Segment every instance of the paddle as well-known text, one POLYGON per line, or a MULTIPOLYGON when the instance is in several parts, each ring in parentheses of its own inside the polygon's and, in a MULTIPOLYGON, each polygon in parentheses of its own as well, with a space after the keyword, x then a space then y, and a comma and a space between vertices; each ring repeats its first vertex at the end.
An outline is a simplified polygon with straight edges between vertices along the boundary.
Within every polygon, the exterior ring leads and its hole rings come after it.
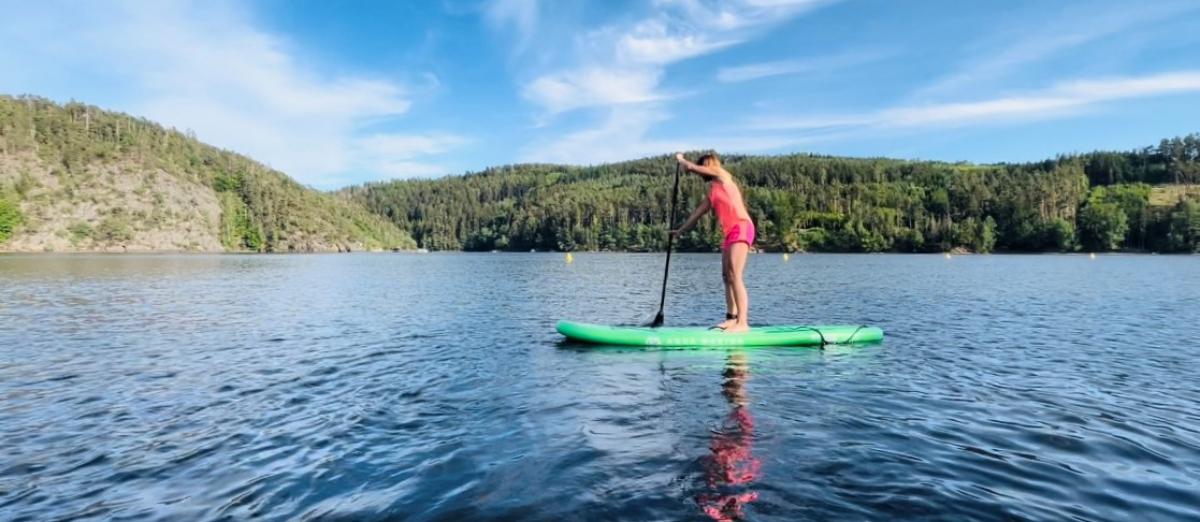
POLYGON ((660 307, 654 319, 649 326, 656 328, 662 326, 664 322, 664 312, 666 288, 668 278, 670 261, 674 236, 671 232, 674 225, 678 194, 680 175, 680 165, 676 163, 674 186, 672 193, 671 204, 668 226, 668 239, 662 289, 660 300, 660 307))

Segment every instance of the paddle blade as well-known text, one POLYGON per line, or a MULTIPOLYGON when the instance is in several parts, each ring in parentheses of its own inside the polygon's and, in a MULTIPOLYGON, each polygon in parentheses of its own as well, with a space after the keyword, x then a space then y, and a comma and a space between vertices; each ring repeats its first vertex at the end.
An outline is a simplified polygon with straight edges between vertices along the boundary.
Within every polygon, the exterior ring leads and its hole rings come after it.
POLYGON ((664 316, 662 311, 659 311, 652 322, 647 325, 654 328, 659 327, 663 325, 664 321, 664 316))

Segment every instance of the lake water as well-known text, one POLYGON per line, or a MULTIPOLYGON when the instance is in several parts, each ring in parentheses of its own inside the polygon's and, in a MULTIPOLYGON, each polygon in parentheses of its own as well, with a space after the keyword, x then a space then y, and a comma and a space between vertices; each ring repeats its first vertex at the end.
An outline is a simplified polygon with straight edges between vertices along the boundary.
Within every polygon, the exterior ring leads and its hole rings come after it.
MULTIPOLYGON (((884 343, 851 347, 720 350, 633 350, 565 345, 553 329, 558 318, 629 324, 651 319, 657 308, 662 255, 578 253, 568 265, 561 254, 377 254, 273 256, 0 256, 0 520, 116 519, 417 520, 806 520, 1197 520, 1200 505, 1200 256, 998 256, 839 255, 753 255, 747 271, 755 324, 867 323, 885 328, 884 343)), ((724 313, 716 255, 676 255, 673 259, 667 324, 711 324, 724 313)))

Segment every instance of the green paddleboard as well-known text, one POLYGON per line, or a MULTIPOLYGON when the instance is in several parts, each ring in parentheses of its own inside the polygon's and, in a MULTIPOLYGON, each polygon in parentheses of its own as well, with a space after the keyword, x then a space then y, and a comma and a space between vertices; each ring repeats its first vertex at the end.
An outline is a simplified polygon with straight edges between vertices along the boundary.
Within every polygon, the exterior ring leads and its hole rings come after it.
POLYGON ((742 347, 765 346, 794 346, 875 342, 882 341, 883 331, 876 327, 849 325, 791 326, 774 326, 752 327, 748 332, 730 333, 704 327, 646 327, 608 326, 565 321, 557 322, 556 331, 572 340, 600 344, 636 346, 690 347, 742 347))

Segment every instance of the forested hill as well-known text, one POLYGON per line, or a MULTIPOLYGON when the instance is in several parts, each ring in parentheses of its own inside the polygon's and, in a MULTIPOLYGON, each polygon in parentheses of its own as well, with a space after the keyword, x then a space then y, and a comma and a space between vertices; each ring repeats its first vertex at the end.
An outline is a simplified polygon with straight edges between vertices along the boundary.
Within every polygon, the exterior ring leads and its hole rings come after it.
POLYGON ((304 187, 280 172, 274 171, 243 156, 208 146, 189 136, 145 120, 76 103, 61 105, 40 98, 0 96, 0 251, 335 251, 416 247, 412 239, 393 224, 347 200, 304 187))
MULTIPOLYGON (((1200 250, 1200 167, 1200 136, 1164 140, 1159 146, 1128 152, 1098 152, 1027 164, 981 165, 884 159, 859 159, 805 155, 725 157, 725 165, 742 185, 759 232, 758 246, 767 251, 926 252, 962 249, 973 251, 1099 251, 1118 250, 1189 252, 1200 250)), ((494 168, 460 177, 375 183, 343 190, 343 194, 390 219, 426 248, 480 250, 656 250, 663 249, 674 161, 664 156, 601 166, 518 165, 494 168)), ((715 220, 707 219, 679 242, 683 250, 713 251, 721 241, 715 220)), ((704 195, 704 185, 693 175, 683 180, 678 224, 704 195)))
MULTIPOLYGON (((423 247, 444 250, 658 250, 663 247, 674 162, 667 156, 597 166, 515 165, 441 179, 396 181, 347 188, 335 195, 312 190, 246 157, 208 146, 186 135, 145 120, 74 103, 60 105, 40 98, 0 96, 0 250, 17 251, 324 251, 423 247)), ((927 252, 960 249, 975 251, 1119 251, 1196 252, 1200 244, 1200 136, 1190 135, 1140 150, 1064 156, 1038 163, 989 165, 813 156, 728 156, 725 165, 741 182, 759 233, 758 247, 771 251, 927 252)), ((705 220, 679 244, 683 250, 714 251, 720 241, 715 220, 705 220)), ((692 175, 684 179, 677 224, 703 196, 704 185, 692 175)))

